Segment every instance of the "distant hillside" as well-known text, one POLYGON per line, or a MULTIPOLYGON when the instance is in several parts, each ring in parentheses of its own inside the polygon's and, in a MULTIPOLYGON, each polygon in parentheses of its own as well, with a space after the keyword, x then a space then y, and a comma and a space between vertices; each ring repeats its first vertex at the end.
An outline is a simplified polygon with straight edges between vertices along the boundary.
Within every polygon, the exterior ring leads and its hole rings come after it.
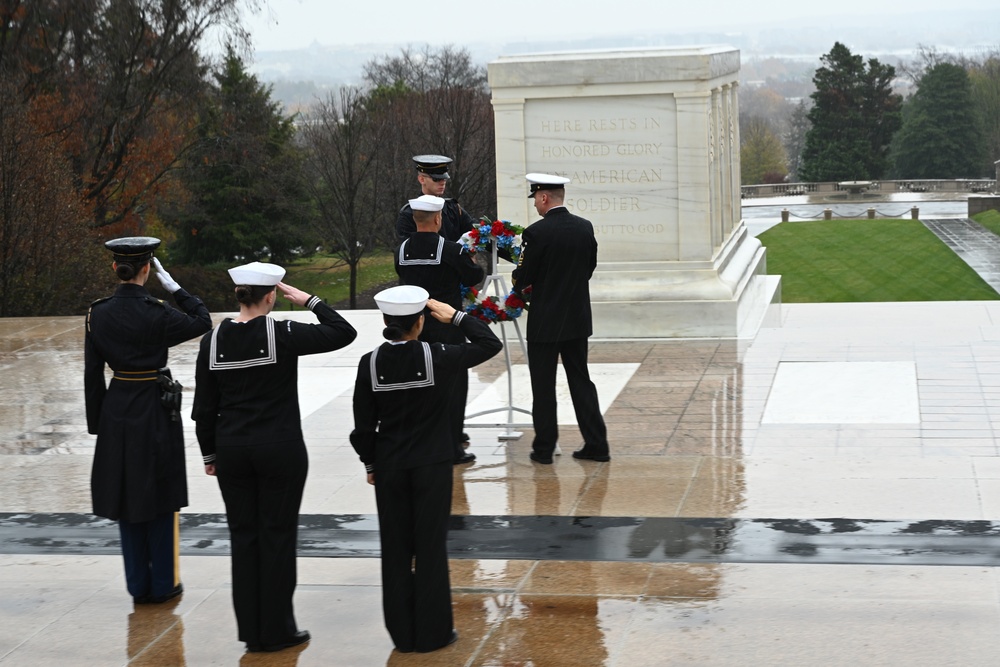
MULTIPOLYGON (((847 44, 854 53, 892 63, 911 57, 920 45, 933 46, 940 51, 956 51, 974 55, 1000 49, 1000 12, 942 11, 863 16, 853 14, 819 25, 785 19, 780 15, 762 15, 759 22, 727 31, 679 34, 670 32, 670 26, 643 25, 643 33, 608 37, 568 36, 560 41, 480 41, 466 45, 456 40, 452 44, 468 49, 475 61, 485 64, 501 55, 594 49, 632 48, 721 44, 740 49, 744 63, 772 58, 802 63, 801 71, 808 74, 818 66, 818 58, 837 41, 847 44)), ((361 83, 364 64, 374 58, 397 53, 406 44, 323 45, 314 43, 301 49, 285 51, 261 51, 256 53, 253 71, 264 81, 274 85, 274 94, 291 112, 342 85, 361 83)), ((424 43, 411 43, 413 49, 422 49, 424 43)))

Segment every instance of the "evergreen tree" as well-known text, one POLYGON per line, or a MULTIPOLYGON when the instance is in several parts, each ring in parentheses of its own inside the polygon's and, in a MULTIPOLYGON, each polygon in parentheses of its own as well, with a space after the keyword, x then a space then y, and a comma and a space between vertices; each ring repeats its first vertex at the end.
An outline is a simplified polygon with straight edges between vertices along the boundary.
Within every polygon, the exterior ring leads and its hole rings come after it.
POLYGON ((971 83, 965 69, 956 64, 941 62, 928 69, 919 80, 918 90, 905 104, 903 110, 903 124, 893 143, 894 171, 898 178, 969 178, 981 175, 983 146, 980 127, 973 103, 971 83))
POLYGON ((231 48, 218 71, 214 73, 215 84, 201 112, 200 140, 184 167, 182 178, 192 197, 172 218, 177 231, 176 247, 181 261, 203 264, 221 261, 229 262, 269 258, 276 263, 285 263, 308 246, 309 206, 304 184, 301 152, 294 143, 295 131, 292 120, 282 115, 279 103, 271 99, 270 89, 248 73, 242 60, 231 48))
POLYGON ((820 59, 823 64, 812 78, 817 90, 811 95, 814 103, 808 115, 812 126, 806 137, 801 176, 803 180, 816 181, 860 180, 882 178, 888 169, 888 149, 893 135, 901 125, 901 96, 892 92, 891 85, 896 69, 873 58, 865 64, 861 56, 853 55, 847 47, 838 42, 820 59))

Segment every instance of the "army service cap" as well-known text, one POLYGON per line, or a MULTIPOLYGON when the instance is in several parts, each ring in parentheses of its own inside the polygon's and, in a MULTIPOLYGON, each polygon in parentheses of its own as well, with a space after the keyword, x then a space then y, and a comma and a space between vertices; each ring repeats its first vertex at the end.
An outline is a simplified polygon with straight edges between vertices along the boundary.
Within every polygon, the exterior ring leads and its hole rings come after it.
POLYGON ((105 247, 113 253, 115 261, 134 263, 142 263, 148 261, 161 243, 160 239, 153 237, 122 237, 105 242, 105 247))

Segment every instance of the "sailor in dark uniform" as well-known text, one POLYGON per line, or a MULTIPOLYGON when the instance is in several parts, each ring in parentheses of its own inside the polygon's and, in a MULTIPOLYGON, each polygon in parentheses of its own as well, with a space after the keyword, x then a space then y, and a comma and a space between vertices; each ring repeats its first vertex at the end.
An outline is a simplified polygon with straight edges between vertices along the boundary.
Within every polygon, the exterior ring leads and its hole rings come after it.
MULTIPOLYGON (((445 200, 431 195, 425 195, 409 201, 417 229, 396 251, 395 265, 401 284, 422 286, 433 299, 447 303, 457 310, 463 310, 461 285, 473 286, 483 279, 484 271, 473 259, 466 248, 439 235, 442 218, 441 213, 445 200)), ((468 373, 455 373, 453 390, 449 393, 448 417, 452 423, 454 442, 454 464, 464 464, 474 462, 476 455, 463 449, 467 438, 463 433, 466 402, 468 394, 468 373)), ((465 341, 461 331, 449 323, 442 323, 430 317, 425 317, 425 324, 420 337, 421 341, 459 344, 465 341)))
POLYGON ((498 354, 502 345, 487 325, 442 302, 429 300, 426 290, 416 286, 396 286, 374 296, 387 325, 382 335, 389 341, 361 358, 354 393, 355 428, 349 437, 375 488, 380 527, 383 609, 386 626, 398 652, 429 652, 447 645, 458 639, 453 626, 446 543, 451 501, 453 467, 452 434, 446 415, 445 395, 450 378, 498 354), (456 327, 470 342, 453 345, 418 341, 425 319, 425 304, 436 320, 456 327))
MULTIPOLYGON (((417 171, 417 178, 421 188, 421 194, 444 198, 444 193, 450 176, 448 172, 452 159, 441 155, 418 155, 413 158, 417 171)), ((472 230, 474 221, 471 215, 461 207, 455 199, 445 198, 442 210, 442 221, 440 235, 450 241, 457 242, 463 234, 472 230)), ((407 239, 416 231, 412 207, 408 202, 399 212, 396 223, 396 231, 400 241, 407 239)))
POLYGON ((557 365, 561 357, 584 446, 573 453, 574 458, 601 461, 610 461, 606 427, 600 410, 596 388, 590 377, 587 365, 589 336, 593 333, 589 281, 597 265, 597 243, 591 222, 573 214, 563 205, 568 178, 545 174, 527 174, 536 211, 544 217, 528 226, 523 233, 519 265, 512 273, 513 288, 531 300, 526 332, 529 371, 533 396, 532 417, 535 434, 530 458, 537 463, 550 464, 558 441, 556 382, 557 365))
POLYGON ((292 600, 296 584, 296 558, 298 515, 308 468, 308 458, 302 432, 297 389, 297 357, 340 349, 356 338, 356 330, 323 300, 281 282, 285 269, 272 264, 255 262, 229 270, 240 306, 239 316, 222 321, 211 333, 203 337, 196 365, 196 390, 192 414, 207 473, 217 477, 225 505, 231 539, 233 600, 239 636, 250 652, 277 651, 310 641, 309 632, 297 629, 292 600), (269 318, 276 299, 276 287, 292 303, 312 310, 320 322, 316 325, 269 318))
POLYGON ((188 504, 182 426, 179 416, 180 386, 171 384, 167 367, 168 348, 201 335, 211 328, 210 314, 201 300, 182 289, 152 256, 161 240, 149 237, 129 237, 109 241, 104 245, 114 253, 114 269, 121 282, 113 295, 93 303, 86 318, 84 378, 88 432, 97 435, 91 482, 93 513, 119 522, 127 588, 136 603, 162 602, 180 596, 178 510, 188 504), (144 286, 149 277, 151 260, 157 271, 156 276, 175 301, 180 311, 151 296, 144 286), (113 370, 113 379, 105 385, 105 364, 113 370))

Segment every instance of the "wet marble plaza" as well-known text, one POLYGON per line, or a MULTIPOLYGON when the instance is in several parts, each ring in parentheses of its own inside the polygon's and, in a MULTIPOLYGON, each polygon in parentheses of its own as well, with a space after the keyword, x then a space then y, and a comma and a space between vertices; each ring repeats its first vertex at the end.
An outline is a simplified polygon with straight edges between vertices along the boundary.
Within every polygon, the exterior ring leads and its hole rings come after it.
MULTIPOLYGON (((0 319, 0 665, 475 665, 479 666, 850 665, 994 665, 1000 652, 1000 325, 1000 302, 862 304, 793 304, 774 308, 753 340, 593 341, 591 351, 614 458, 608 463, 581 462, 567 455, 581 444, 567 401, 560 402, 562 456, 550 467, 529 462, 530 427, 517 440, 498 439, 509 429, 487 424, 471 428, 476 464, 456 468, 450 554, 458 643, 433 654, 396 654, 382 624, 374 497, 349 442, 352 381, 359 356, 379 342, 379 317, 369 310, 345 313, 361 333, 345 350, 302 359, 300 385, 310 471, 305 493, 296 610, 299 624, 314 636, 307 646, 274 654, 244 654, 233 619, 222 502, 214 479, 203 475, 190 421, 186 423, 191 504, 182 512, 182 599, 162 605, 134 606, 125 591, 114 526, 89 516, 89 474, 94 438, 86 433, 82 388, 83 318, 0 319)), ((471 372, 469 412, 490 409, 507 394, 503 355, 471 372)), ((196 342, 172 350, 170 364, 190 403, 196 342)), ((516 405, 524 404, 522 355, 512 344, 516 405)))

